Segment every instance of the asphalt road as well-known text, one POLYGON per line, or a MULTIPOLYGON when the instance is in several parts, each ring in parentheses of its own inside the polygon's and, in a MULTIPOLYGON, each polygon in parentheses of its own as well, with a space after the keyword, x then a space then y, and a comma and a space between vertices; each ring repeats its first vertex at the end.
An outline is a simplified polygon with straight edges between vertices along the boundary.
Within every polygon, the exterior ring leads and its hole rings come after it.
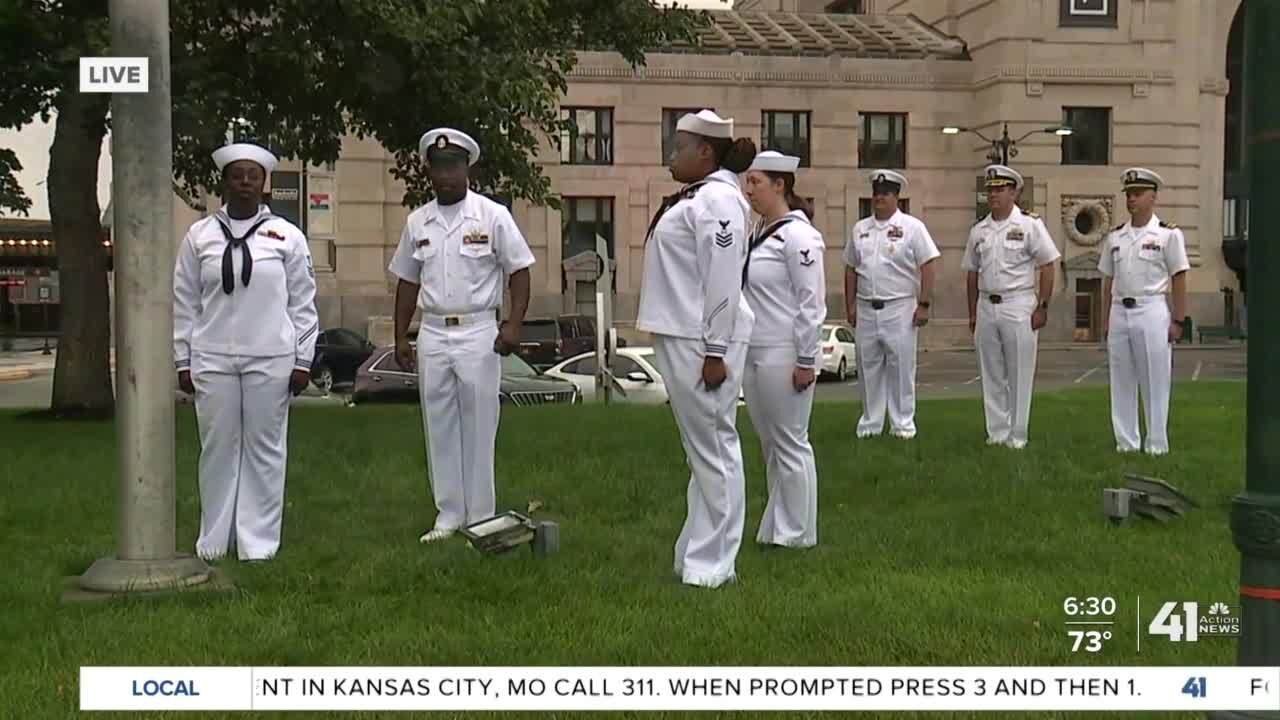
MULTIPOLYGON (((981 391, 975 354, 972 350, 920 352, 917 374, 917 395, 918 399, 979 396, 981 391)), ((1045 349, 1039 351, 1035 391, 1048 391, 1107 384, 1109 376, 1105 351, 1099 348, 1045 349)), ((1174 352, 1174 375, 1176 381, 1244 380, 1246 376, 1246 352, 1243 346, 1228 349, 1184 347, 1174 352)), ((0 407, 17 408, 47 407, 51 391, 52 371, 39 371, 29 379, 0 382, 0 407)), ((818 385, 817 397, 819 401, 857 401, 859 397, 858 379, 854 378, 844 383, 825 381, 818 385)), ((305 394, 293 402, 301 404, 342 403, 341 394, 323 398, 310 386, 305 394)))
MULTIPOLYGON (((919 353, 917 371, 917 399, 981 396, 981 390, 976 353, 972 350, 924 352, 919 353)), ((1105 350, 1100 346, 1096 348, 1083 348, 1043 350, 1038 354, 1035 391, 1051 391, 1109 384, 1109 369, 1105 350)), ((1243 347, 1219 349, 1182 348, 1174 351, 1173 372, 1175 381, 1245 380, 1246 376, 1246 351, 1243 347)), ((820 383, 817 397, 818 401, 853 401, 859 398, 859 378, 851 378, 845 383, 830 381, 820 383)))

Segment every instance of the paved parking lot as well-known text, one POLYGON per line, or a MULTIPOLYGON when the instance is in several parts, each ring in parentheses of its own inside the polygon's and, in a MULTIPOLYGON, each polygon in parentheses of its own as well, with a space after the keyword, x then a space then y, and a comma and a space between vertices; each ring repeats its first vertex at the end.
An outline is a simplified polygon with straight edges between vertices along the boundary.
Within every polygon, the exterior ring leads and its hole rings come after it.
MULTIPOLYGON (((918 399, 977 396, 981 394, 976 355, 973 350, 920 352, 917 376, 917 395, 918 399)), ((1109 378, 1105 349, 1099 347, 1074 347, 1070 349, 1043 348, 1038 355, 1035 391, 1042 391, 1107 384, 1109 378)), ((1246 351, 1244 346, 1202 348, 1198 346, 1183 346, 1174 351, 1174 374, 1177 381, 1244 380, 1246 376, 1246 351)), ((48 407, 53 373, 49 369, 35 370, 30 377, 0 383, 0 407, 48 407)), ((846 382, 824 381, 818 385, 817 396, 818 401, 858 401, 860 379, 851 379, 846 382)), ((341 403, 341 395, 324 398, 310 386, 304 395, 294 401, 302 403, 341 403)))
MULTIPOLYGON (((917 399, 976 396, 981 394, 976 353, 972 350, 920 352, 917 374, 917 399)), ((1106 385, 1110 379, 1105 348, 1042 349, 1038 355, 1035 391, 1044 391, 1095 385, 1106 385)), ((1175 381, 1244 380, 1246 376, 1246 351, 1243 346, 1227 348, 1202 348, 1190 346, 1175 349, 1173 363, 1175 381)), ((817 398, 821 401, 852 401, 858 399, 860 379, 851 379, 845 383, 826 381, 819 384, 817 398)))

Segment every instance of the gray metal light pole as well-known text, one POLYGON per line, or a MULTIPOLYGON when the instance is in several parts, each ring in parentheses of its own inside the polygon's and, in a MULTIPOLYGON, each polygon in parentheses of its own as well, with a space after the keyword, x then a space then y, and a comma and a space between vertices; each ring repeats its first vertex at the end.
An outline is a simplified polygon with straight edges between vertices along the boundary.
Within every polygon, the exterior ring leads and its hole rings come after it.
POLYGON ((79 579, 83 590, 112 593, 162 590, 201 584, 210 579, 210 568, 198 558, 175 553, 175 398, 172 356, 174 262, 169 22, 169 0, 109 0, 112 56, 149 58, 149 87, 146 93, 117 94, 112 98, 113 224, 115 241, 117 372, 116 417, 119 459, 118 554, 97 560, 79 579))

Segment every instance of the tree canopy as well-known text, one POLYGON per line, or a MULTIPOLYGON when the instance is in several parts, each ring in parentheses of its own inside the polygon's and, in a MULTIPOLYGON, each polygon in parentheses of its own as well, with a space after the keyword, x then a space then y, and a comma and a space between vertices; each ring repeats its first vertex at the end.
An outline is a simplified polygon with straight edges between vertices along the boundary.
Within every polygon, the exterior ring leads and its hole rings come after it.
MULTIPOLYGON (((705 15, 657 6, 643 0, 169 0, 174 183, 191 204, 218 181, 209 154, 225 143, 229 123, 241 119, 256 138, 279 155, 318 164, 337 160, 344 136, 371 137, 395 154, 394 175, 406 182, 405 204, 417 204, 428 197, 425 170, 415 152, 420 135, 434 126, 452 126, 472 134, 485 149, 475 174, 477 190, 544 203, 555 201, 535 156, 543 137, 560 138, 559 104, 580 49, 616 51, 635 65, 643 62, 645 49, 694 42, 705 15)), ((110 324, 106 259, 100 243, 97 161, 109 121, 109 96, 78 93, 79 57, 111 55, 107 0, 0 0, 0 128, 20 129, 37 118, 56 120, 47 186, 60 277, 61 329, 51 403, 54 415, 108 414, 114 403, 109 366, 110 324)), ((0 209, 25 213, 31 203, 13 174, 21 168, 13 152, 0 147, 0 209)))
MULTIPOLYGON (((417 139, 432 126, 453 126, 473 134, 485 150, 475 176, 479 188, 543 203, 551 197, 549 182, 534 161, 541 134, 557 139, 561 126, 557 107, 579 49, 615 50, 632 63, 643 63, 645 50, 695 38, 701 14, 656 6, 645 0, 204 0, 170 3, 175 181, 189 198, 217 183, 208 154, 224 142, 229 121, 243 117, 250 132, 280 155, 319 163, 337 160, 343 134, 374 138, 396 155, 394 175, 406 181, 409 204, 428 197, 424 171, 415 154, 417 139)), ((0 127, 19 128, 36 117, 48 117, 60 93, 75 90, 80 55, 109 54, 107 0, 0 0, 0 127)), ((0 208, 22 210, 30 204, 13 180, 17 159, 0 148, 0 208)))

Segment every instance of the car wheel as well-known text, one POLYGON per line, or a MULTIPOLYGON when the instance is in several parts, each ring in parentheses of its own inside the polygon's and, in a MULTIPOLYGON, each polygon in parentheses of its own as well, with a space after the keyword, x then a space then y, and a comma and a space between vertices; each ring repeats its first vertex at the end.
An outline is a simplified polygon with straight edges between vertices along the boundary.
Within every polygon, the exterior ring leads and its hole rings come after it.
POLYGON ((838 381, 843 382, 847 380, 847 368, 845 359, 841 358, 837 369, 836 376, 838 381))
POLYGON ((334 376, 332 370, 326 366, 322 366, 317 372, 316 377, 312 380, 315 387, 319 390, 327 397, 330 393, 334 384, 334 376))

